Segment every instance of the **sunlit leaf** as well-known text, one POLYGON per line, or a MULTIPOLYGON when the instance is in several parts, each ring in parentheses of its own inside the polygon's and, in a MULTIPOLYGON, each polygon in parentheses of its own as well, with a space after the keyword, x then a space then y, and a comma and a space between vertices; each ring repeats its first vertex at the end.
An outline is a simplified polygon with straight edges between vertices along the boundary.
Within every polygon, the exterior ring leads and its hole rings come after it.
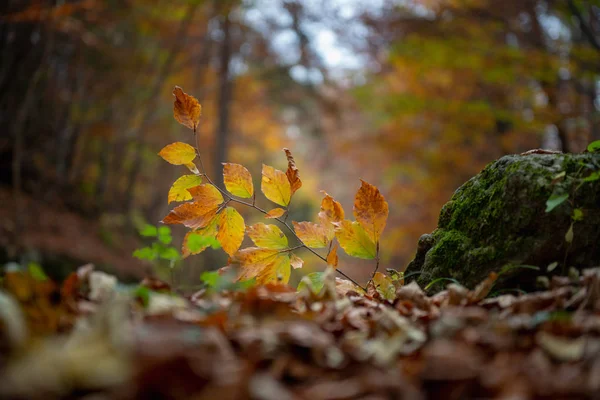
POLYGON ((187 189, 191 195, 194 201, 195 202, 200 204, 205 207, 211 208, 218 207, 224 200, 222 195, 216 187, 207 183, 187 189))
POLYGON ((377 253, 376 249, 376 245, 367 234, 360 224, 357 221, 353 222, 345 220, 339 223, 336 223, 336 237, 340 245, 348 255, 355 257, 366 259, 374 259, 377 253))
POLYGON ((313 248, 323 248, 327 246, 328 242, 327 236, 325 230, 321 225, 311 222, 297 222, 293 222, 295 232, 301 241, 307 246, 313 248))
POLYGON ((190 163, 183 164, 194 174, 199 175, 200 173, 198 169, 194 163, 192 162, 190 163))
POLYGON ((158 254, 151 248, 149 247, 145 247, 143 248, 137 249, 133 252, 132 256, 136 258, 141 260, 145 260, 152 261, 158 258, 158 254))
POLYGON ((228 163, 224 163, 223 174, 225 187, 233 195, 243 198, 250 198, 253 196, 254 192, 252 177, 249 171, 243 166, 239 164, 228 163))
POLYGON ((191 164, 196 157, 196 153, 195 149, 191 145, 181 142, 175 142, 164 147, 158 154, 166 161, 174 165, 184 165, 191 164))
POLYGON ((262 171, 261 189, 266 198, 277 204, 283 206, 287 206, 290 201, 292 192, 290 183, 285 173, 270 166, 263 164, 262 171))
POLYGON ((232 262, 240 266, 240 273, 237 280, 245 280, 255 278, 258 285, 262 285, 271 282, 277 282, 288 283, 291 272, 290 256, 288 252, 282 252, 281 250, 265 249, 250 247, 238 251, 232 258, 232 262))
POLYGON ((339 259, 337 253, 337 249, 338 247, 336 243, 331 249, 328 254, 326 260, 327 260, 327 264, 333 267, 337 267, 339 259))
POLYGON ((295 161, 289 149, 285 148, 284 149, 288 162, 288 167, 286 171, 286 175, 290 184, 291 188, 291 194, 293 195, 302 185, 302 181, 300 180, 298 168, 296 166, 295 161))
POLYGON ((275 208, 269 211, 265 214, 265 218, 269 219, 273 219, 281 217, 286 212, 285 209, 279 208, 275 208))
POLYGON ((568 199, 569 195, 568 193, 563 193, 565 194, 552 194, 546 203, 546 208, 545 212, 549 212, 551 211, 558 206, 568 199))
POLYGON ((326 236, 329 241, 333 239, 335 232, 334 227, 335 229, 334 223, 340 222, 344 220, 345 214, 343 209, 340 203, 334 200, 330 195, 324 192, 325 196, 322 201, 320 211, 318 215, 320 224, 322 225, 325 230, 326 236))
POLYGON ((185 93, 180 87, 176 86, 173 91, 173 94, 175 98, 173 113, 175 119, 181 124, 195 131, 199 123, 201 114, 201 106, 197 99, 185 93))
POLYGON ((356 219, 361 225, 373 242, 378 242, 381 235, 385 227, 389 211, 387 202, 376 187, 366 182, 361 180, 362 184, 355 197, 354 206, 354 214, 356 219))
POLYGON ((165 224, 182 224, 189 228, 196 229, 206 227, 217 213, 218 205, 204 205, 197 202, 188 202, 190 203, 185 203, 173 209, 161 222, 165 224))
POLYGON ((288 247, 288 240, 287 238, 280 228, 275 225, 260 223, 258 223, 247 227, 247 234, 257 247, 269 249, 284 249, 288 247))
POLYGON ((224 211, 220 213, 220 217, 218 223, 218 228, 217 239, 225 252, 231 256, 237 252, 243 241, 245 232, 245 224, 243 218, 235 208, 227 207, 224 211))
POLYGON ((201 177, 196 175, 183 175, 174 182, 170 189, 168 193, 168 203, 175 201, 185 201, 190 200, 192 196, 187 189, 200 185, 202 181, 201 177))

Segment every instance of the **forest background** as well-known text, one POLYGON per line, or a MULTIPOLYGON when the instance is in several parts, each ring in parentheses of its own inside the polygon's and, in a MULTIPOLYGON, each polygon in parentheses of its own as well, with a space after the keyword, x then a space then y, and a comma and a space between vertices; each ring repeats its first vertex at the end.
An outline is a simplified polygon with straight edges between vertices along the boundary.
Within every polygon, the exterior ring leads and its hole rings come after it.
MULTIPOLYGON (((289 219, 310 220, 317 213, 323 188, 349 209, 361 178, 379 187, 390 204, 390 216, 382 244, 382 267, 403 270, 414 254, 419 236, 435 229, 440 208, 460 185, 499 156, 539 148, 580 153, 590 141, 600 139, 600 0, 548 0, 118 0, 6 0, 0 6, 0 263, 41 263, 50 275, 64 276, 69 269, 89 261, 124 276, 140 277, 152 264, 132 258, 132 251, 152 241, 137 234, 146 223, 156 224, 168 213, 167 192, 182 171, 163 162, 155 153, 173 141, 193 142, 193 135, 172 119, 172 89, 177 84, 199 99, 204 110, 199 130, 204 148, 200 149, 208 172, 218 181, 223 161, 243 164, 258 178, 262 162, 285 170, 284 146, 292 149, 305 184, 295 197, 289 219)), ((204 255, 187 258, 175 272, 177 283, 196 283, 202 270, 222 267, 227 258, 210 249, 204 255)), ((372 269, 343 257, 339 265, 364 282, 372 269)), ((185 229, 173 228, 173 243, 179 247, 185 229)), ((249 224, 259 217, 240 209, 249 224)))

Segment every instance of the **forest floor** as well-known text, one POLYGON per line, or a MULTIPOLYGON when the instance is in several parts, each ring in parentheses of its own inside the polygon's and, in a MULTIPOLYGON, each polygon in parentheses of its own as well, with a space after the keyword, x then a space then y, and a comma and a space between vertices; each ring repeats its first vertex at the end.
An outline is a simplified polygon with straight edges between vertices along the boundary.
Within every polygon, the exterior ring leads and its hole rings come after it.
POLYGON ((472 291, 455 284, 433 296, 428 296, 415 284, 396 281, 392 292, 370 285, 365 293, 327 271, 323 289, 317 295, 307 287, 301 290, 278 284, 241 288, 216 275, 207 288, 187 297, 172 292, 166 283, 146 278, 139 286, 120 285, 115 278, 86 265, 58 286, 46 278, 13 271, 4 275, 0 300, 0 398, 173 399, 339 399, 596 398, 600 392, 600 269, 584 271, 581 276, 553 277, 547 291, 490 296, 496 277, 494 273, 472 291))
MULTIPOLYGON (((120 233, 111 223, 110 219, 91 219, 74 212, 68 207, 46 201, 24 194, 19 197, 18 207, 11 189, 0 186, 0 252, 5 248, 8 254, 3 256, 12 259, 11 254, 27 254, 32 258, 39 258, 45 266, 55 264, 65 270, 61 273, 66 275, 79 265, 88 262, 107 268, 120 276, 137 277, 138 279, 144 276, 146 269, 143 263, 131 256, 132 252, 141 245, 134 236, 120 233)), ((0 253, 0 262, 5 261, 0 253)))

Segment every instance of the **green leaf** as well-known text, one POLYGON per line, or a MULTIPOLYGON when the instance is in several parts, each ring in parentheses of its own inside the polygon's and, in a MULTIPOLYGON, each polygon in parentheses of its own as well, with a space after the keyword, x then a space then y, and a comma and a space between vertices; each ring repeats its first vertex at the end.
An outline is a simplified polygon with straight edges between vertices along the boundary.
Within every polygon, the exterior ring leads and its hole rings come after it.
POLYGON ((133 253, 133 257, 137 258, 141 260, 147 260, 152 261, 156 260, 158 256, 157 252, 153 249, 149 247, 143 247, 145 248, 136 249, 133 253))
POLYGON ((582 209, 578 208, 577 208, 573 210, 573 212, 572 219, 575 221, 580 221, 584 219, 584 214, 582 209))
POLYGON ((210 246, 214 249, 218 249, 220 247, 220 243, 218 241, 215 237, 201 235, 194 232, 189 236, 187 244, 188 249, 193 253, 197 252, 201 250, 210 246))
POLYGON ((156 237, 158 233, 158 231, 156 227, 152 225, 148 224, 145 224, 139 232, 140 235, 146 237, 156 237))
POLYGON ((595 152, 600 151, 600 140, 595 140, 597 141, 594 141, 587 146, 587 150, 590 152, 595 152))
POLYGON ((163 226, 165 225, 158 227, 158 235, 161 236, 170 236, 171 234, 171 229, 167 226, 163 226))
POLYGON ((34 262, 30 262, 28 265, 28 271, 30 276, 32 277, 36 280, 43 281, 48 280, 48 278, 43 269, 39 264, 34 262))
POLYGON ((569 228, 566 234, 565 235, 565 241, 570 244, 573 241, 574 237, 574 224, 572 223, 569 228))
POLYGON ((314 272, 305 276, 297 286, 297 290, 300 291, 307 287, 314 293, 317 294, 321 291, 324 285, 324 272, 314 272))
POLYGON ((591 182, 600 179, 600 171, 595 171, 590 174, 590 175, 583 179, 584 182, 591 182))
POLYGON ((180 255, 176 248, 170 247, 166 247, 168 248, 162 248, 159 253, 160 258, 162 259, 176 261, 180 259, 180 255))
POLYGON ((213 288, 217 287, 218 282, 222 279, 218 271, 206 271, 201 274, 200 278, 202 282, 208 286, 208 287, 213 288))
POLYGON ((568 199, 569 195, 568 193, 563 193, 565 194, 552 194, 546 203, 546 208, 545 212, 549 212, 551 211, 558 206, 568 199))
POLYGON ((133 296, 140 299, 141 300, 144 307, 145 308, 148 306, 151 294, 151 290, 147 287, 143 286, 138 286, 134 289, 133 293, 133 296))
POLYGON ((554 176, 553 179, 558 179, 564 177, 566 175, 566 171, 563 171, 559 173, 554 176))

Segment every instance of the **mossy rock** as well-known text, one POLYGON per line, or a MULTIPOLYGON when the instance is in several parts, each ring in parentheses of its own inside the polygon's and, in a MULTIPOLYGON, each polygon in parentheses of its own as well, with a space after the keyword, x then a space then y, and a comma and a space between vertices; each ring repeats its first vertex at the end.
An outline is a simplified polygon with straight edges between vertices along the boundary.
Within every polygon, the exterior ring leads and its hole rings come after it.
POLYGON ((502 272, 499 286, 531 289, 538 274, 548 274, 548 265, 558 262, 552 273, 562 273, 572 266, 580 269, 600 265, 600 180, 583 180, 595 171, 600 171, 600 153, 580 154, 539 154, 506 156, 490 164, 479 174, 460 187, 441 211, 437 229, 432 233, 421 236, 414 260, 407 266, 406 274, 413 274, 422 287, 439 278, 452 278, 471 288, 487 276, 491 271, 502 272), (548 213, 546 202, 552 194, 568 194, 569 198, 548 213), (573 238, 570 244, 564 238, 573 223, 573 238), (582 219, 573 221, 574 209, 583 211, 582 219))

